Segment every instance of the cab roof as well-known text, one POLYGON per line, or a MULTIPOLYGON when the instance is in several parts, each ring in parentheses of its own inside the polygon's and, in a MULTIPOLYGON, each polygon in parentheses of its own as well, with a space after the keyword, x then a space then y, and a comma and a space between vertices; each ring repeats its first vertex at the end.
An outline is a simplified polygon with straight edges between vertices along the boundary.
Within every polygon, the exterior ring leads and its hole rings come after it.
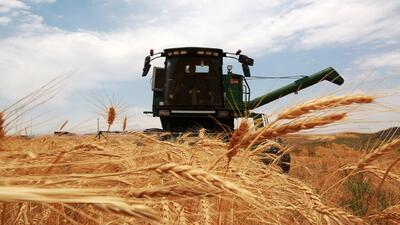
POLYGON ((199 47, 179 47, 175 48, 172 48, 164 49, 164 53, 166 57, 183 56, 204 56, 217 57, 221 57, 225 56, 225 55, 222 49, 215 48, 199 47))

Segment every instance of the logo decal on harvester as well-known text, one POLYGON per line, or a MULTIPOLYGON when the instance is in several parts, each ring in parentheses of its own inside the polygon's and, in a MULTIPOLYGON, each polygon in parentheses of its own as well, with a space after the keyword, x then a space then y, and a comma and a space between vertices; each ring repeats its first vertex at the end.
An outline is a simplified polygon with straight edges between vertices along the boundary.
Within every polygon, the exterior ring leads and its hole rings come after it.
POLYGON ((230 81, 231 84, 239 84, 240 82, 240 80, 236 78, 232 78, 230 81))

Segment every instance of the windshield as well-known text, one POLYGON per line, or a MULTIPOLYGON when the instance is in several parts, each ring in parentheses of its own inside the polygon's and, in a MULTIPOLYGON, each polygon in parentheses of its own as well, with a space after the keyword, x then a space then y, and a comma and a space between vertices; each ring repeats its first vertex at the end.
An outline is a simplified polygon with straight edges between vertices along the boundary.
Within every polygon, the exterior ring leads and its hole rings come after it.
POLYGON ((194 106, 209 107, 222 106, 222 86, 221 82, 222 70, 221 59, 214 57, 176 57, 167 59, 166 64, 166 73, 167 81, 165 95, 165 101, 166 105, 181 106, 194 106))

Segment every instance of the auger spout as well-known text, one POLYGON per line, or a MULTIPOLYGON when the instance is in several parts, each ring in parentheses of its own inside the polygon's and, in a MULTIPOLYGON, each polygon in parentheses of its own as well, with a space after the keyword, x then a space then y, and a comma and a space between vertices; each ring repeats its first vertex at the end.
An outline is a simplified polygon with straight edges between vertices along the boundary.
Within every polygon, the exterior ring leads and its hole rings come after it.
POLYGON ((324 80, 329 81, 337 85, 341 85, 344 83, 344 79, 338 74, 338 72, 331 67, 325 69, 313 74, 309 76, 306 76, 297 80, 290 84, 275 90, 259 97, 253 99, 247 102, 246 105, 248 110, 254 109, 269 103, 280 98, 292 93, 296 93, 301 90, 307 88, 324 80))

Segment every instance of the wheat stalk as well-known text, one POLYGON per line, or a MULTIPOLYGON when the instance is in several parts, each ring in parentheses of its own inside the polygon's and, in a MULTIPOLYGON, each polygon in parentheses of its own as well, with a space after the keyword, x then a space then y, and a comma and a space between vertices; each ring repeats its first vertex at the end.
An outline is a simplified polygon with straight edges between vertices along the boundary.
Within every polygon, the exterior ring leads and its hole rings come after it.
POLYGON ((172 201, 172 203, 174 207, 176 212, 178 212, 177 225, 187 225, 188 223, 188 221, 185 214, 185 208, 176 202, 172 201))
POLYGON ((349 105, 354 104, 361 104, 370 103, 374 101, 373 97, 361 94, 352 94, 354 95, 337 96, 339 97, 331 96, 314 100, 312 100, 288 109, 278 114, 278 119, 291 119, 296 118, 313 111, 322 110, 329 108, 333 108, 336 107, 349 105))
POLYGON ((62 131, 63 129, 69 121, 70 120, 66 120, 61 126, 59 129, 59 131, 62 131))
POLYGON ((108 128, 107 131, 110 131, 111 125, 113 124, 116 117, 116 111, 115 107, 112 106, 108 108, 107 117, 108 128))

